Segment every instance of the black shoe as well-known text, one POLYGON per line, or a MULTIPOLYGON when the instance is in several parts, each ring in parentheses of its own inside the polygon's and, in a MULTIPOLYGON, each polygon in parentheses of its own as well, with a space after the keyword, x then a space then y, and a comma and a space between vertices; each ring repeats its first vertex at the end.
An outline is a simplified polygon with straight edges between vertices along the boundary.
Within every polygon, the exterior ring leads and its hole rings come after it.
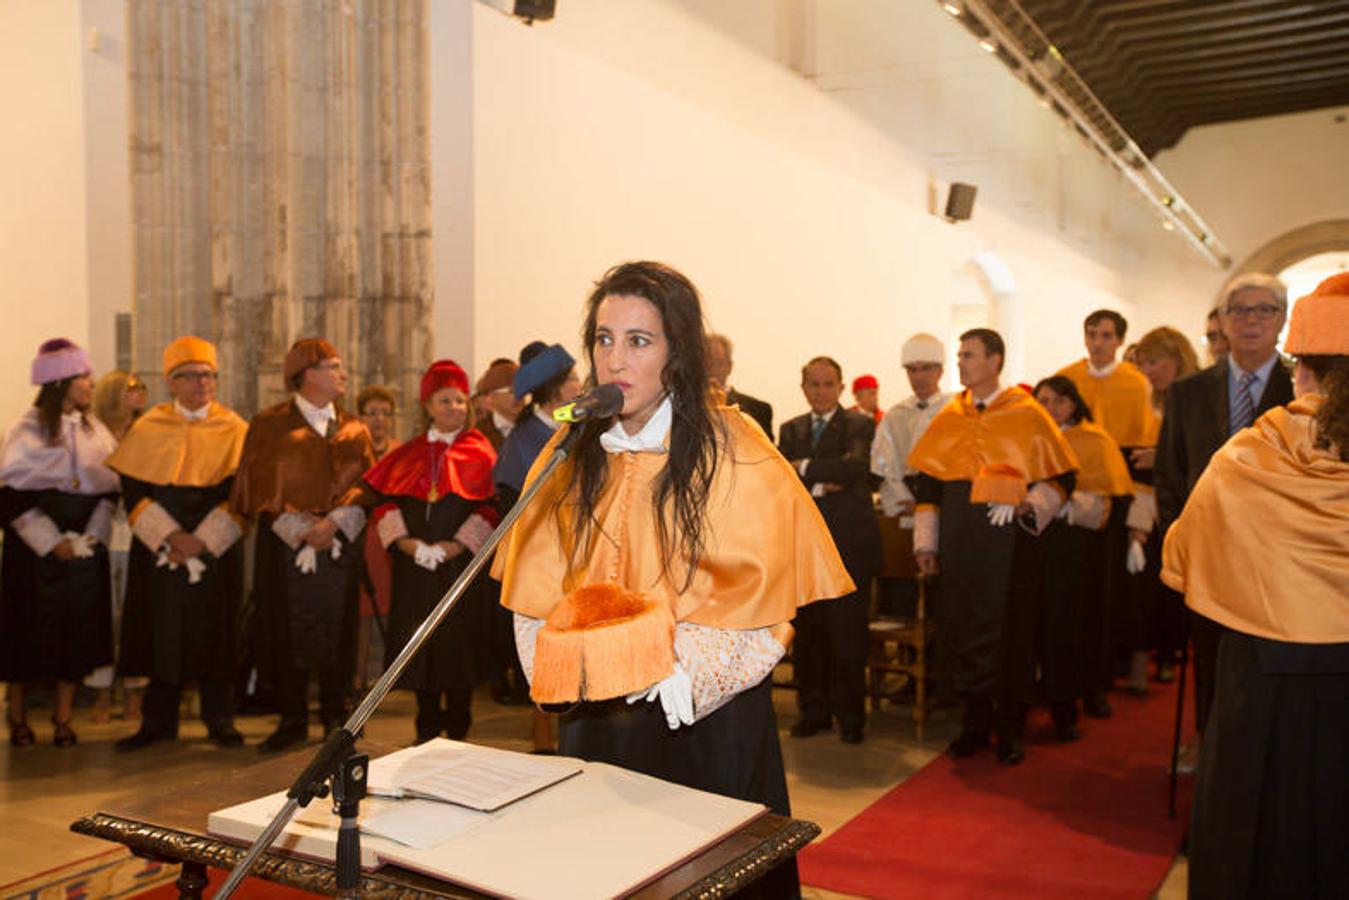
POLYGON ((308 728, 307 723, 300 721, 283 719, 275 731, 259 744, 259 751, 263 753, 276 753, 306 741, 308 737, 308 728))
POLYGON ((858 744, 862 742, 864 738, 862 726, 855 726, 853 727, 846 727, 842 728, 840 738, 843 743, 852 744, 858 744))
POLYGON ((830 728, 830 723, 826 722, 822 723, 808 720, 802 720, 793 725, 789 732, 792 737, 810 737, 822 731, 828 731, 830 728))
POLYGON ((225 724, 208 729, 208 738, 216 745, 223 748, 238 747, 244 745, 244 736, 231 724, 225 724))
POLYGON ((143 727, 132 735, 116 741, 114 745, 115 751, 119 753, 136 751, 159 741, 171 739, 171 736, 148 730, 143 727))
POLYGON ((996 754, 999 761, 1002 765, 1009 766, 1017 765, 1024 761, 1026 755, 1021 739, 1011 739, 1006 741, 1000 741, 997 747, 996 754))
POLYGON ((981 749, 986 748, 991 744, 987 736, 968 733, 963 733, 948 746, 946 751, 947 755, 953 758, 966 758, 971 756, 981 749))
POLYGON ((1092 694, 1083 700, 1083 712, 1087 715, 1094 718, 1105 719, 1111 718, 1113 713, 1110 703, 1103 694, 1092 694))

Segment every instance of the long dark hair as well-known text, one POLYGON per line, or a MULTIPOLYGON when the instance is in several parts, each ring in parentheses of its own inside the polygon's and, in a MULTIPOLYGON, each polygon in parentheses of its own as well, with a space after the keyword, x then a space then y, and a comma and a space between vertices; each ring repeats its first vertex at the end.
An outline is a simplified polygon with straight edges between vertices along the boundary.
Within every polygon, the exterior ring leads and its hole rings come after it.
MULTIPOLYGON (((81 375, 43 384, 40 388, 33 405, 37 410, 38 418, 41 431, 48 444, 52 446, 60 445, 62 438, 61 420, 65 398, 72 384, 81 375)), ((87 416, 81 409, 82 425, 86 431, 89 427, 87 416)))
MULTIPOLYGON (((670 576, 673 560, 681 557, 687 566, 680 592, 688 589, 705 548, 705 512, 725 433, 722 423, 713 417, 708 405, 704 325, 698 291, 686 277, 663 262, 628 262, 610 269, 596 284, 588 300, 582 338, 590 369, 586 387, 596 386, 594 355, 598 308, 608 296, 639 296, 652 304, 659 313, 668 346, 668 356, 661 374, 661 382, 671 401, 673 414, 669 452, 652 496, 663 572, 670 576)), ((583 544, 589 549, 594 539, 594 510, 608 474, 608 453, 600 446, 599 437, 612 423, 613 419, 586 421, 573 454, 569 486, 558 501, 575 503, 573 556, 583 544)))
POLYGON ((1075 425, 1083 421, 1093 421, 1092 413, 1080 393, 1075 383, 1065 375, 1055 375, 1043 379, 1035 385, 1033 393, 1038 394, 1041 388, 1046 387, 1053 391, 1057 394, 1070 400, 1074 405, 1074 410, 1069 419, 1069 425, 1075 425))
POLYGON ((1316 417, 1317 432, 1315 443, 1318 448, 1337 451, 1341 461, 1349 461, 1349 355, 1303 355, 1298 360, 1314 372, 1319 383, 1319 391, 1324 398, 1316 417))

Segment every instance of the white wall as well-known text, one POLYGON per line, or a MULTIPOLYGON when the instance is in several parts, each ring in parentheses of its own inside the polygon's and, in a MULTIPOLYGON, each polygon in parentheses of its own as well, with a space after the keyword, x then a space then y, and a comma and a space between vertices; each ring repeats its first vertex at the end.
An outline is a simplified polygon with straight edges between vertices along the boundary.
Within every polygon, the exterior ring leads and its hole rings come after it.
POLYGON ((1017 283, 1026 323, 1025 369, 1008 372, 1015 379, 1035 377, 1081 355, 1081 318, 1095 306, 1110 305, 1135 314, 1130 272, 1144 257, 1167 263, 1187 278, 1204 267, 1179 240, 1159 230, 1121 181, 933 4, 833 3, 801 6, 765 0, 729 5, 631 0, 622 4, 576 2, 560 5, 557 20, 529 28, 480 6, 473 13, 475 367, 536 337, 576 346, 582 303, 591 282, 611 264, 636 257, 662 259, 684 270, 704 292, 709 323, 737 341, 736 385, 775 404, 779 420, 804 408, 796 385, 801 362, 823 352, 839 358, 848 378, 869 370, 881 378, 883 403, 907 394, 898 357, 898 345, 915 330, 947 335, 956 303, 984 302, 988 295, 969 260, 989 249, 1004 259, 1017 283), (929 181, 975 181, 981 189, 973 221, 953 227, 927 213, 929 181), (803 78, 769 55, 785 46, 811 78, 803 78), (810 35, 783 33, 812 22, 810 35))
POLYGON ((6 0, 0 4, 0 114, 9 125, 0 148, 0 197, 5 198, 0 219, 0 299, 4 312, 0 336, 0 426, 5 428, 30 405, 35 391, 28 385, 29 363, 42 340, 61 335, 84 344, 89 338, 85 187, 85 148, 81 93, 82 71, 79 6, 72 0, 6 0))

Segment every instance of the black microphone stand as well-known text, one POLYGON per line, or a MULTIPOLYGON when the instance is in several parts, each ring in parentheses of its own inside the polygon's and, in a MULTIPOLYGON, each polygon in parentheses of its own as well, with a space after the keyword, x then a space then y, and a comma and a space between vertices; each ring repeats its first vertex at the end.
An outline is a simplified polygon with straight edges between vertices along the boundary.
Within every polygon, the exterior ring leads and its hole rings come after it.
POLYGON ((360 878, 360 855, 358 822, 359 802, 364 797, 368 758, 354 753, 357 735, 401 675, 491 557, 496 548, 557 467, 569 456, 585 425, 584 421, 573 424, 539 473, 399 653, 341 728, 333 731, 288 791, 286 803, 252 844, 215 896, 220 900, 229 898, 301 807, 328 794, 331 779, 335 813, 341 818, 336 860, 338 896, 355 897, 360 878))

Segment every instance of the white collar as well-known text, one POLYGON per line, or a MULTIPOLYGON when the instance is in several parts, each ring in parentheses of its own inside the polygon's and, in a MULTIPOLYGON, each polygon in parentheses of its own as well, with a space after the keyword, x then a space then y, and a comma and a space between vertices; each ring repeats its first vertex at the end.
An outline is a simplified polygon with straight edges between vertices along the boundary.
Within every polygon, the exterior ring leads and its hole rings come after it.
POLYGON ((195 411, 191 411, 184 407, 179 401, 175 400, 173 404, 176 412, 184 418, 190 421, 199 421, 205 419, 209 413, 210 409, 210 403, 205 404, 195 411))
POLYGON ((982 404, 986 407, 990 406, 1006 389, 1005 387, 1000 387, 988 396, 984 398, 975 398, 971 390, 971 399, 977 404, 982 404))
POLYGON ((328 423, 336 418, 335 406, 332 402, 323 407, 319 407, 310 402, 300 394, 296 392, 294 399, 298 409, 311 427, 321 436, 326 436, 328 423))
POLYGON ((514 428, 515 422, 503 416, 494 410, 492 414, 493 423, 503 437, 508 436, 511 430, 514 428))
POLYGON ((68 425, 81 425, 84 421, 82 413, 78 410, 72 410, 71 412, 63 413, 61 417, 63 424, 68 425))
POLYGON ((550 430, 555 431, 561 427, 562 423, 554 420, 550 414, 545 413, 540 409, 536 407, 533 411, 534 416, 548 426, 550 430))
POLYGON ((439 431, 432 425, 427 432, 427 439, 429 443, 441 442, 451 446, 457 438, 462 429, 456 430, 448 433, 439 431))
POLYGON ((931 410, 935 407, 943 400, 944 394, 939 390, 925 398, 920 398, 915 394, 911 394, 903 403, 903 405, 916 410, 920 410, 925 412, 931 410), (923 407, 918 407, 920 402, 926 405, 923 407))
MULTIPOLYGON (((823 420, 826 424, 830 422, 834 414, 838 411, 839 407, 836 406, 826 414, 817 414, 812 411, 810 414, 811 416, 812 423, 817 420, 823 420)), ((863 413, 863 415, 868 415, 870 414, 863 413)))
POLYGON ((1104 367, 1098 368, 1093 365, 1089 357, 1086 359, 1086 366, 1088 371, 1091 376, 1099 378, 1108 377, 1118 367, 1118 361, 1113 361, 1104 367))
POLYGON ((601 446, 609 453, 628 452, 666 452, 665 441, 673 420, 672 402, 667 395, 647 422, 636 435, 628 435, 622 426, 621 420, 615 421, 611 428, 600 436, 601 446))

